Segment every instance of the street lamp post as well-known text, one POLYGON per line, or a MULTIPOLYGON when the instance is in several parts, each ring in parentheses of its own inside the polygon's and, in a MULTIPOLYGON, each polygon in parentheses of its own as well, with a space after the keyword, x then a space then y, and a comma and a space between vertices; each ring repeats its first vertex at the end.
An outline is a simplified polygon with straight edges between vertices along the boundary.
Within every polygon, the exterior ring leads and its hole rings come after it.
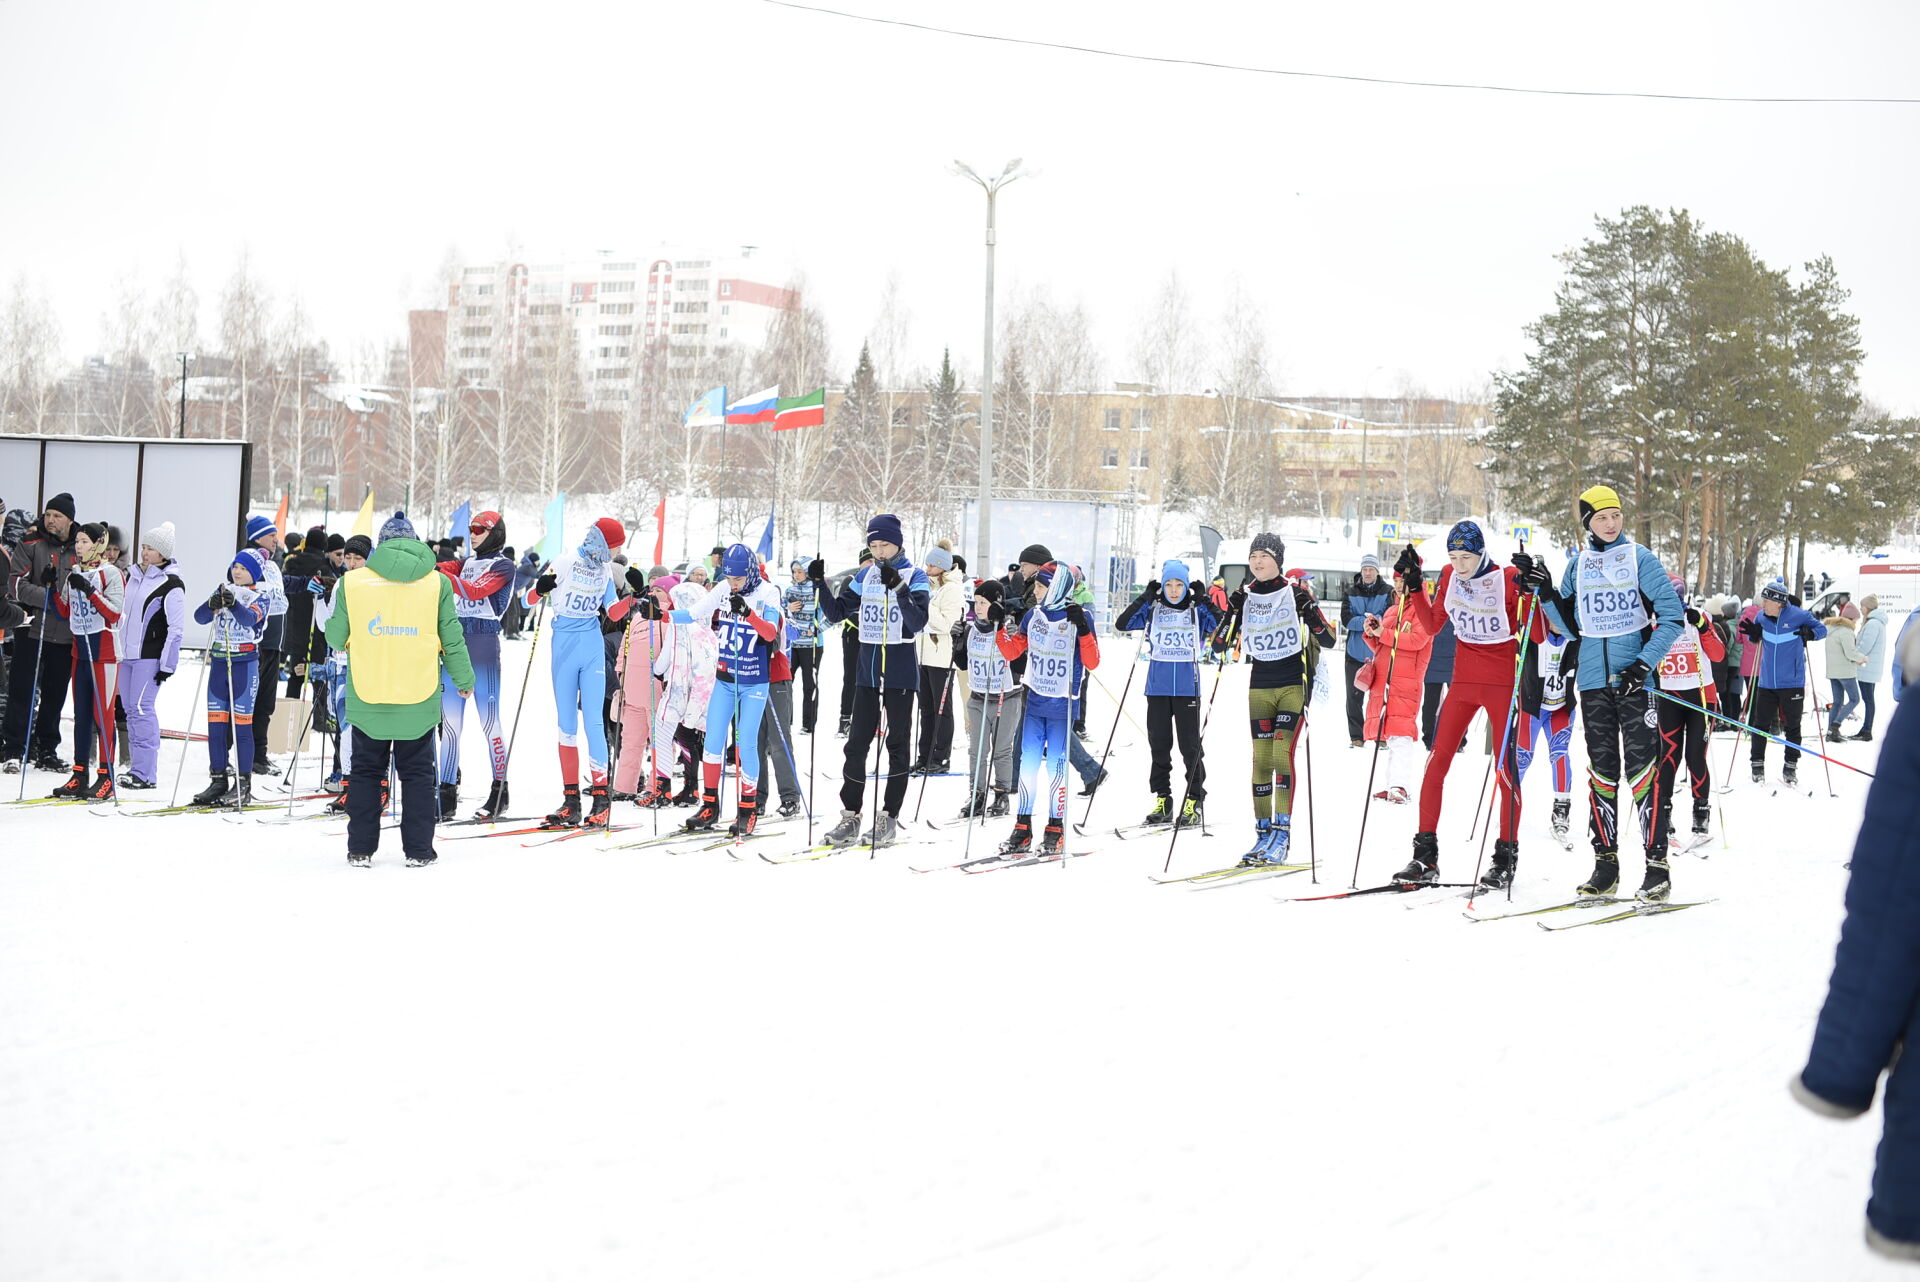
POLYGON ((178 439, 184 439, 185 433, 187 378, 188 366, 192 358, 192 354, 184 351, 177 354, 181 365, 178 432, 178 439))
POLYGON ((953 172, 978 184, 986 194, 987 208, 985 235, 985 296, 980 434, 978 519, 979 535, 975 553, 982 577, 992 577, 994 569, 991 553, 991 512, 993 479, 994 281, 996 196, 999 189, 1023 176, 1020 158, 1009 161, 999 175, 991 179, 984 178, 958 159, 953 162, 953 172))

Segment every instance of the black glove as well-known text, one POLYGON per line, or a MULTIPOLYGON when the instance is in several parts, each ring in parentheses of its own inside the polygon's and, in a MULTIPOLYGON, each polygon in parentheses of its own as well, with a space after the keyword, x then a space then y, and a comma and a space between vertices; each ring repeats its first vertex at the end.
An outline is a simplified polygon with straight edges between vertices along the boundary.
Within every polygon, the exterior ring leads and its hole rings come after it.
POLYGON ((1242 612, 1247 596, 1247 592, 1244 586, 1235 590, 1229 597, 1229 611, 1236 614, 1242 612))
POLYGON ((1303 616, 1317 609, 1317 603, 1311 594, 1303 587, 1296 584, 1293 588, 1294 599, 1296 611, 1303 616))
POLYGON ((808 563, 805 574, 808 580, 817 584, 824 582, 826 575, 825 561, 820 558, 815 558, 808 563))
POLYGON ((1008 611, 997 601, 990 604, 985 618, 989 624, 996 627, 1008 618, 1008 611))
POLYGON ((1408 544, 1395 562, 1394 573, 1404 578, 1410 574, 1419 575, 1422 569, 1422 561, 1413 544, 1408 544))
POLYGON ((1217 654, 1225 654, 1230 647, 1226 628, 1221 628, 1213 634, 1210 640, 1211 649, 1217 654))
POLYGON ((1064 610, 1066 619, 1074 625, 1077 635, 1086 636, 1092 631, 1084 609, 1079 603, 1069 603, 1064 610))
POLYGON ((93 585, 87 577, 77 572, 70 572, 67 577, 67 584, 75 593, 87 594, 92 591, 93 585))
POLYGON ((625 573, 625 581, 635 593, 645 593, 647 588, 646 574, 637 567, 629 567, 625 573))
POLYGON ((40 586, 50 588, 55 584, 57 573, 55 567, 50 564, 44 567, 39 578, 40 586))
POLYGON ((154 680, 156 685, 164 683, 174 673, 164 670, 158 670, 154 675, 154 680))
POLYGON ((1745 619, 1738 622, 1738 628, 1744 636, 1753 641, 1758 642, 1763 639, 1763 630, 1757 619, 1745 619))
POLYGON ((880 579, 883 587, 889 590, 897 589, 901 585, 902 579, 897 569, 890 562, 881 564, 879 571, 880 579))
POLYGON ((557 578, 553 573, 547 572, 542 574, 536 579, 534 587, 536 594, 542 597, 549 596, 557 585, 557 578))
POLYGON ((1697 630, 1704 631, 1707 627, 1707 623, 1703 616, 1697 608, 1689 606, 1685 611, 1685 617, 1688 624, 1697 630))
POLYGON ((655 597, 650 593, 641 598, 639 608, 640 616, 644 619, 652 621, 660 620, 663 616, 662 608, 655 597))
POLYGON ((214 591, 207 600, 208 609, 215 610, 232 607, 236 602, 236 598, 227 587, 223 586, 214 591))
POLYGON ((1805 642, 1810 642, 1819 639, 1812 625, 1803 625, 1796 630, 1796 635, 1805 642))
POLYGON ((1546 592, 1551 593, 1553 587, 1552 574, 1546 565, 1528 553, 1521 552, 1513 555, 1510 562, 1519 570, 1518 581, 1523 590, 1536 593, 1546 592))
POLYGON ((1651 673, 1650 667, 1642 660, 1636 659, 1618 674, 1616 680, 1618 688, 1622 694, 1630 696, 1643 692, 1647 680, 1651 673))
POLYGON ((731 595, 729 603, 730 613, 736 617, 745 616, 748 612, 748 603, 742 594, 736 592, 731 595))
POLYGON ((1160 597, 1163 585, 1157 580, 1155 581, 1149 581, 1146 585, 1142 597, 1150 599, 1160 597))

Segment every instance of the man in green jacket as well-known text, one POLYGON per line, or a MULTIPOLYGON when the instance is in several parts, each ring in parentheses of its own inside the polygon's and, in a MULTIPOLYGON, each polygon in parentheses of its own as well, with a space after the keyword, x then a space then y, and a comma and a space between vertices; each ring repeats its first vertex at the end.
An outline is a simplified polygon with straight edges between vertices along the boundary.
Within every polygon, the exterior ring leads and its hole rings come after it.
POLYGON ((368 868, 379 842, 382 784, 391 758, 402 788, 402 844, 409 868, 435 862, 432 840, 437 804, 435 734, 440 721, 440 685, 443 665, 462 698, 470 696, 475 680, 448 577, 435 573, 435 559, 401 511, 380 528, 378 543, 365 566, 346 575, 338 586, 335 610, 326 627, 327 644, 350 655, 346 720, 353 734, 348 802, 348 863, 368 868))

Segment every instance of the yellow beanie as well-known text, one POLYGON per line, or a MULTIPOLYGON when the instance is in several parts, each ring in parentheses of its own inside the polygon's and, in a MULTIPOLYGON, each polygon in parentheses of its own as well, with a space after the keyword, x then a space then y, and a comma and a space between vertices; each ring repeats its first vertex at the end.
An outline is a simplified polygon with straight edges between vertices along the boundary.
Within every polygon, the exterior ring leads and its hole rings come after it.
POLYGON ((1596 485, 1583 492, 1579 497, 1579 513, 1583 528, 1589 525, 1592 517, 1598 512, 1613 509, 1621 509, 1622 505, 1614 489, 1606 485, 1596 485))

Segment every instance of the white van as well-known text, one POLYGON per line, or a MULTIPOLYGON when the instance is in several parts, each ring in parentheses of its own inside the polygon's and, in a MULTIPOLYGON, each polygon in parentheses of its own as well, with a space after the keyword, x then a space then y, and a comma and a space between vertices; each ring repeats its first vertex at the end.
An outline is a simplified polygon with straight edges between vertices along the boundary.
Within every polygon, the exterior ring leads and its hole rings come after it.
MULTIPOLYGON (((1347 584, 1359 574, 1361 558, 1371 549, 1356 545, 1349 540, 1335 540, 1314 536, 1291 536, 1282 532, 1281 537, 1285 544, 1287 558, 1281 570, 1303 569, 1313 576, 1312 593, 1324 608, 1335 606, 1343 599, 1347 584)), ((1248 578, 1248 557, 1252 540, 1223 540, 1219 545, 1213 574, 1224 579, 1224 586, 1230 594, 1248 578)), ((1383 560, 1383 574, 1388 573, 1391 566, 1383 560)), ((1338 615, 1336 611, 1330 620, 1337 624, 1338 615)))

